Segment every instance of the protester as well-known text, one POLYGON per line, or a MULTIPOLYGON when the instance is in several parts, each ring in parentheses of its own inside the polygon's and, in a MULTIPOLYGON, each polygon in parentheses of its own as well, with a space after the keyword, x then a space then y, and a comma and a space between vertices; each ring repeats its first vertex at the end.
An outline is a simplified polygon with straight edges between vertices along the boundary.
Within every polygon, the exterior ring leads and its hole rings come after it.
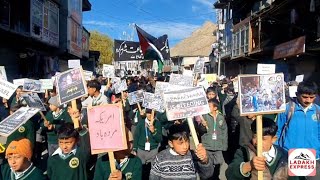
POLYGON ((104 94, 100 92, 101 86, 101 84, 96 80, 92 80, 87 83, 88 91, 88 93, 89 97, 83 102, 83 106, 86 107, 95 106, 99 105, 108 104, 110 103, 110 99, 107 98, 104 94))

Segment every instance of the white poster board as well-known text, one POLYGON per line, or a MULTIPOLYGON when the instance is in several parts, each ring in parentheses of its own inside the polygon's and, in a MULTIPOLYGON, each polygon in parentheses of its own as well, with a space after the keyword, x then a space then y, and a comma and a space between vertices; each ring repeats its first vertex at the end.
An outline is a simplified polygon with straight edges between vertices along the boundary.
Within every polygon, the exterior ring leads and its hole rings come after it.
POLYGON ((72 60, 68 60, 68 68, 72 69, 70 68, 76 68, 81 66, 80 61, 80 59, 70 59, 72 60))
POLYGON ((257 68, 257 74, 274 74, 275 72, 276 65, 274 64, 262 64, 258 63, 257 68))
POLYGON ((299 83, 302 82, 303 82, 304 78, 304 75, 297 75, 295 79, 295 81, 299 83))
POLYGON ((9 99, 15 91, 17 89, 18 85, 13 84, 7 81, 0 79, 0 96, 6 99, 9 99))
POLYGON ((292 98, 296 97, 297 87, 299 86, 289 86, 289 97, 293 97, 292 98))
POLYGON ((55 82, 51 79, 39 79, 40 83, 41 81, 41 86, 42 90, 49 90, 53 89, 53 82, 55 82))
POLYGON ((105 77, 110 78, 115 77, 115 67, 113 65, 103 64, 103 68, 102 73, 103 77, 105 77))
POLYGON ((18 86, 23 86, 24 85, 24 81, 28 78, 24 78, 20 79, 15 79, 13 80, 13 84, 17 85, 18 86))
POLYGON ((185 86, 189 87, 193 87, 193 82, 194 80, 192 76, 187 76, 179 74, 171 74, 170 77, 169 83, 174 85, 185 86))
POLYGON ((4 66, 0 66, 0 79, 7 81, 7 78, 5 68, 4 66))

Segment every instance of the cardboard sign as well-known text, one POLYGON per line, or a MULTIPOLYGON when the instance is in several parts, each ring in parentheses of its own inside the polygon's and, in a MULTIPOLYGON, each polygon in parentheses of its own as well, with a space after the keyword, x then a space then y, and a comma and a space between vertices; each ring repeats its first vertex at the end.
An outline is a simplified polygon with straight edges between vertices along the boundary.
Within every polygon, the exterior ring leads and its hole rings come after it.
POLYGON ((217 81, 217 74, 201 74, 201 77, 204 77, 207 81, 207 82, 211 84, 212 83, 217 81))
POLYGON ((258 63, 257 68, 257 74, 274 74, 275 72, 276 65, 274 64, 262 64, 258 63))
POLYGON ((117 77, 113 77, 111 80, 112 85, 113 84, 120 83, 121 82, 121 78, 117 77))
POLYGON ((57 75, 56 79, 57 83, 57 91, 60 104, 63 104, 69 102, 73 100, 81 97, 87 95, 87 89, 85 81, 82 72, 82 67, 78 67, 80 68, 75 68, 64 72, 58 75, 57 75))
POLYGON ((192 87, 194 88, 189 88, 181 90, 166 92, 163 95, 165 103, 167 117, 169 121, 173 120, 182 119, 209 113, 210 109, 209 108, 208 103, 204 89, 201 87, 192 87))
POLYGON ((155 97, 155 94, 146 92, 143 92, 143 97, 144 95, 142 106, 149 109, 159 110, 161 105, 160 104, 161 102, 157 100, 159 99, 155 97))
POLYGON ((26 107, 22 107, 19 109, 11 115, 6 118, 2 121, 0 123, 0 135, 3 136, 7 137, 17 130, 17 129, 32 117, 37 113, 39 112, 39 109, 35 108, 26 107))
POLYGON ((111 104, 109 105, 94 106, 92 109, 88 109, 88 121, 90 138, 91 150, 92 154, 95 154, 105 152, 118 151, 122 150, 127 149, 127 143, 125 130, 125 126, 123 118, 123 112, 121 104, 111 104))
POLYGON ((25 79, 24 82, 23 87, 23 91, 38 92, 38 93, 42 92, 41 82, 38 80, 29 79, 25 79))
POLYGON ((171 74, 170 77, 169 83, 175 85, 184 86, 193 87, 193 77, 191 76, 186 76, 179 74, 171 74))
POLYGON ((51 79, 39 79, 40 83, 41 81, 41 86, 42 90, 49 90, 53 89, 53 82, 55 82, 51 79))
POLYGON ((115 67, 112 65, 103 64, 103 69, 102 73, 103 77, 107 77, 110 78, 115 77, 115 67))
POLYGON ((198 80, 197 85, 199 87, 204 87, 202 88, 207 89, 209 86, 209 81, 208 83, 207 78, 206 80, 204 76, 200 76, 202 77, 198 80))
POLYGON ((114 89, 115 89, 115 93, 118 94, 122 92, 122 91, 126 91, 127 89, 127 85, 126 80, 122 80, 119 84, 119 82, 113 85, 114 89))
POLYGON ((16 90, 18 86, 16 85, 1 79, 0 80, 0 96, 6 99, 9 99, 15 91, 16 90))
POLYGON ((93 72, 92 71, 88 71, 84 70, 83 73, 84 71, 85 80, 88 81, 92 80, 93 74, 93 72))
POLYGON ((299 83, 302 82, 303 82, 304 78, 304 75, 297 75, 295 79, 295 81, 299 83))
POLYGON ((26 93, 22 94, 23 99, 24 99, 29 107, 33 108, 37 108, 41 110, 42 111, 46 111, 46 109, 44 105, 39 97, 37 93, 26 93))
POLYGON ((72 69, 73 68, 77 68, 81 66, 80 61, 80 59, 71 59, 73 60, 68 60, 68 68, 72 69))
POLYGON ((292 98, 296 97, 297 87, 299 86, 289 86, 289 97, 293 97, 292 98))
POLYGON ((23 86, 24 85, 24 81, 28 78, 24 78, 20 79, 15 79, 13 80, 13 84, 17 85, 18 86, 23 86))
POLYGON ((238 75, 239 81, 239 87, 240 107, 240 116, 246 116, 252 114, 258 115, 267 114, 280 113, 285 111, 285 97, 284 80, 284 76, 281 72, 277 74, 259 75, 238 75))
POLYGON ((185 89, 185 87, 183 86, 174 85, 170 84, 167 82, 163 82, 157 81, 156 84, 155 91, 155 95, 160 95, 161 97, 163 93, 166 92, 176 90, 185 89))
POLYGON ((193 73, 203 73, 204 63, 205 65, 205 60, 202 58, 201 58, 197 60, 195 65, 194 66, 193 73))
POLYGON ((135 91, 128 94, 128 100, 130 105, 137 104, 139 102, 143 102, 143 98, 144 98, 143 94, 143 90, 137 90, 139 91, 135 91))
POLYGON ((5 68, 4 66, 0 66, 0 79, 7 81, 7 78, 5 68))

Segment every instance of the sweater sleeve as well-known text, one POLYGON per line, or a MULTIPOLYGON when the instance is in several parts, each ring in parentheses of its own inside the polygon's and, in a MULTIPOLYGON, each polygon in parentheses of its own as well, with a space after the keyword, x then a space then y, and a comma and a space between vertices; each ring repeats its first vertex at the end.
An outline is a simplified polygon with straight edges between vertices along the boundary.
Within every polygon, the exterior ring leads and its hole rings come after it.
MULTIPOLYGON (((240 168, 242 163, 245 162, 244 157, 243 151, 245 151, 241 149, 238 149, 235 154, 234 157, 234 158, 231 163, 228 167, 226 171, 226 175, 227 179, 242 179, 246 177, 242 175, 241 170, 240 168)), ((243 148, 242 146, 241 148, 243 148)))
POLYGON ((88 129, 84 127, 80 132, 79 130, 80 142, 80 146, 81 154, 85 159, 86 162, 88 162, 90 155, 90 143, 88 129))
MULTIPOLYGON (((201 163, 197 157, 195 160, 195 157, 197 156, 193 155, 194 161, 196 161, 196 169, 200 177, 200 179, 208 179, 213 176, 215 166, 213 162, 213 157, 208 155, 208 161, 206 164, 201 163)), ((206 153, 208 154, 208 152, 206 153)))
POLYGON ((132 178, 133 180, 137 179, 138 180, 142 179, 142 163, 140 159, 141 158, 136 158, 136 162, 134 168, 135 166, 134 171, 132 178))
MULTIPOLYGON (((94 176, 93 180, 101 180, 110 178, 108 177, 104 177, 104 173, 105 174, 107 173, 104 171, 102 163, 103 163, 102 161, 102 157, 101 157, 97 160, 94 174, 94 176)), ((104 163, 106 163, 105 161, 104 163)))
POLYGON ((157 120, 155 120, 154 122, 155 126, 154 124, 155 127, 155 131, 152 135, 152 136, 157 143, 160 143, 162 140, 162 130, 161 123, 157 120))
POLYGON ((137 151, 138 147, 138 142, 140 138, 141 134, 141 122, 140 119, 137 125, 136 129, 134 133, 134 138, 133 147, 133 151, 137 151))
POLYGON ((227 151, 228 147, 228 129, 227 124, 223 116, 221 115, 223 119, 222 130, 222 137, 225 137, 223 138, 224 142, 222 144, 222 149, 223 151, 227 151))
POLYGON ((161 179, 160 174, 162 173, 161 168, 160 166, 158 157, 156 156, 153 162, 152 161, 152 165, 150 173, 149 180, 159 180, 161 179))

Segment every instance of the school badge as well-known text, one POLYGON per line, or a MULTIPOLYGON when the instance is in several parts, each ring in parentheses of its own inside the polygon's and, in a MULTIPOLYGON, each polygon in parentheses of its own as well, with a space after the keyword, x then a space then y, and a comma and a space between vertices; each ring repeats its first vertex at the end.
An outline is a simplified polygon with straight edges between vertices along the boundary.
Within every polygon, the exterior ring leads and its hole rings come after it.
POLYGON ((219 122, 220 127, 221 125, 222 127, 223 122, 221 119, 219 122))
POLYGON ((129 172, 125 174, 126 180, 131 180, 132 178, 132 174, 133 173, 129 172))
POLYGON ((22 126, 17 130, 21 133, 25 132, 25 127, 22 126))
POLYGON ((69 162, 69 166, 72 168, 77 168, 79 165, 79 159, 76 157, 72 158, 69 162))

